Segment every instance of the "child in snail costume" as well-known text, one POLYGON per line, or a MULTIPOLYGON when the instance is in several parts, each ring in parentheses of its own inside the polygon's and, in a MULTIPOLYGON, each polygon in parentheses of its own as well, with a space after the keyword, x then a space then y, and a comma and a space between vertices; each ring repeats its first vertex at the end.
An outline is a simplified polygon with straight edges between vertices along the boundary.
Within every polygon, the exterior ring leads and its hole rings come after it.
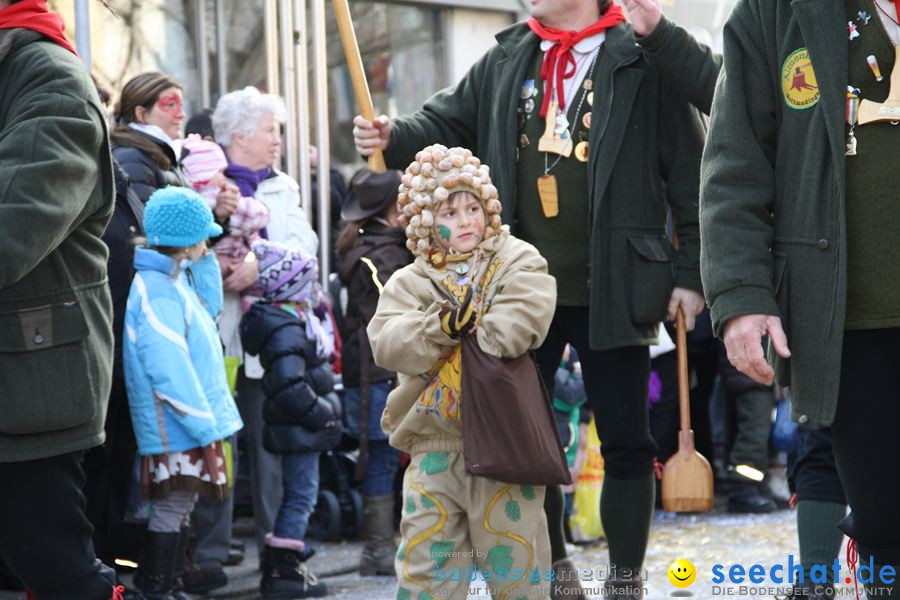
POLYGON ((391 445, 412 455, 403 483, 402 541, 395 563, 399 586, 397 598, 465 598, 476 569, 482 572, 496 598, 547 598, 549 587, 550 549, 543 507, 544 487, 508 484, 465 474, 460 413, 467 399, 461 398, 460 337, 474 335, 485 354, 512 359, 540 346, 548 330, 556 302, 556 281, 547 273, 547 263, 534 247, 512 236, 500 220, 501 205, 487 168, 469 150, 433 145, 419 152, 400 181, 398 204, 415 262, 395 273, 384 287, 376 312, 367 329, 377 365, 398 373, 398 386, 390 393, 381 421, 391 445))

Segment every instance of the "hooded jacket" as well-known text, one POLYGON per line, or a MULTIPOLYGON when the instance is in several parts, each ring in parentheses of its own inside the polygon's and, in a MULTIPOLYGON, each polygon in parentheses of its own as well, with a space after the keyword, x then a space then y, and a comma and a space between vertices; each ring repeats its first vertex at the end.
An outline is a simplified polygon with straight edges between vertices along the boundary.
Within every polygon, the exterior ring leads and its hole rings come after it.
POLYGON ((246 352, 259 358, 265 373, 262 379, 262 389, 266 397, 263 409, 265 423, 263 441, 265 449, 276 454, 288 454, 332 449, 339 443, 342 431, 340 402, 333 390, 334 378, 330 366, 316 357, 316 343, 307 337, 306 328, 302 321, 285 310, 268 303, 256 302, 243 318, 240 325, 241 341, 246 352))
POLYGON ((227 383, 222 349, 213 317, 222 307, 222 283, 217 260, 212 252, 184 271, 169 257, 147 248, 137 248, 135 252, 135 273, 125 315, 124 366, 132 420, 140 455, 150 455, 181 451, 204 446, 232 435, 242 427, 242 422, 227 383))
MULTIPOLYGON (((458 432, 440 426, 428 412, 416 410, 417 400, 430 382, 443 356, 460 342, 442 331, 439 314, 449 304, 441 283, 448 273, 430 265, 426 257, 418 256, 414 263, 396 272, 385 287, 379 299, 377 310, 367 329, 376 363, 398 373, 398 385, 389 395, 381 423, 392 446, 411 453, 428 452, 462 452, 462 439, 458 432)), ((483 258, 473 270, 472 281, 479 282, 489 271, 493 272, 484 288, 479 290, 484 298, 477 333, 478 344, 485 353, 502 358, 515 358, 540 346, 548 331, 556 305, 556 287, 554 278, 547 273, 547 263, 533 246, 512 236, 505 227, 501 233, 482 242, 483 258)))

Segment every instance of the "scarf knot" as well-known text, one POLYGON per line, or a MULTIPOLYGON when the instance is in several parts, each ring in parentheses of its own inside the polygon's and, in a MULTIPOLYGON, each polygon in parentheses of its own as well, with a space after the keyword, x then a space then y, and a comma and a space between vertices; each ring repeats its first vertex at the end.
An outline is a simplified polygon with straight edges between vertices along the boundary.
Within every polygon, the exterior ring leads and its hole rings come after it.
POLYGON ((597 22, 579 31, 561 30, 544 26, 534 18, 529 19, 528 26, 542 40, 556 43, 545 54, 540 75, 545 84, 545 93, 541 108, 540 115, 546 119, 550 99, 556 95, 560 111, 565 109, 564 81, 575 74, 576 64, 572 51, 573 47, 583 39, 601 33, 625 20, 623 10, 616 4, 612 2, 607 10, 597 22))

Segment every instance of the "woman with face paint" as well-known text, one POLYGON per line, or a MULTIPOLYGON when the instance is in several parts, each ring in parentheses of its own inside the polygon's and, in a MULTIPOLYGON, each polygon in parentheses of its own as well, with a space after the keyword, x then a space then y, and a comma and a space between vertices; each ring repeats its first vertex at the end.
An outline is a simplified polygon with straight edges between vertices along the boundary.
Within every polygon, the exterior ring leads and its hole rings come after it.
MULTIPOLYGON (((111 133, 114 157, 128 175, 134 190, 143 205, 155 190, 170 185, 189 186, 180 165, 182 156, 178 141, 182 136, 182 126, 185 119, 181 86, 167 75, 155 72, 148 72, 136 76, 126 83, 114 113, 115 126, 111 133)), ((220 225, 225 224, 237 206, 238 189, 230 184, 224 184, 219 193, 214 213, 216 220, 220 225)))

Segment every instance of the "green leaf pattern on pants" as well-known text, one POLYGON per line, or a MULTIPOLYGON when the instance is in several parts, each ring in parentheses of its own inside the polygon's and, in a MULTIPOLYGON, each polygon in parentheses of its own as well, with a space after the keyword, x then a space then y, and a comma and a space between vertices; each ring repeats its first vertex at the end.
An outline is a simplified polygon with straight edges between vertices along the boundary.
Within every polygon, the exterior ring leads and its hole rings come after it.
POLYGON ((486 562, 491 565, 491 567, 494 572, 504 570, 508 571, 512 570, 513 563, 512 554, 512 549, 510 546, 498 545, 490 549, 486 558, 486 562))
POLYGON ((416 506, 414 498, 412 496, 408 496, 406 500, 405 507, 407 514, 413 514, 416 510, 416 506))
POLYGON ((430 555, 431 559, 437 566, 437 568, 443 568, 450 557, 454 546, 452 542, 446 541, 432 543, 430 547, 430 555))
POLYGON ((506 503, 505 508, 505 514, 511 521, 516 522, 520 520, 521 516, 521 512, 519 504, 515 500, 511 500, 506 503))
POLYGON ((429 475, 433 475, 444 472, 449 468, 448 453, 442 452, 432 452, 427 454, 425 458, 421 461, 420 469, 429 475))
POLYGON ((397 594, 396 596, 396 600, 411 600, 410 592, 403 588, 398 588, 397 594))
POLYGON ((528 485, 526 485, 521 487, 521 492, 524 499, 530 501, 535 499, 536 495, 535 491, 533 487, 528 485))

